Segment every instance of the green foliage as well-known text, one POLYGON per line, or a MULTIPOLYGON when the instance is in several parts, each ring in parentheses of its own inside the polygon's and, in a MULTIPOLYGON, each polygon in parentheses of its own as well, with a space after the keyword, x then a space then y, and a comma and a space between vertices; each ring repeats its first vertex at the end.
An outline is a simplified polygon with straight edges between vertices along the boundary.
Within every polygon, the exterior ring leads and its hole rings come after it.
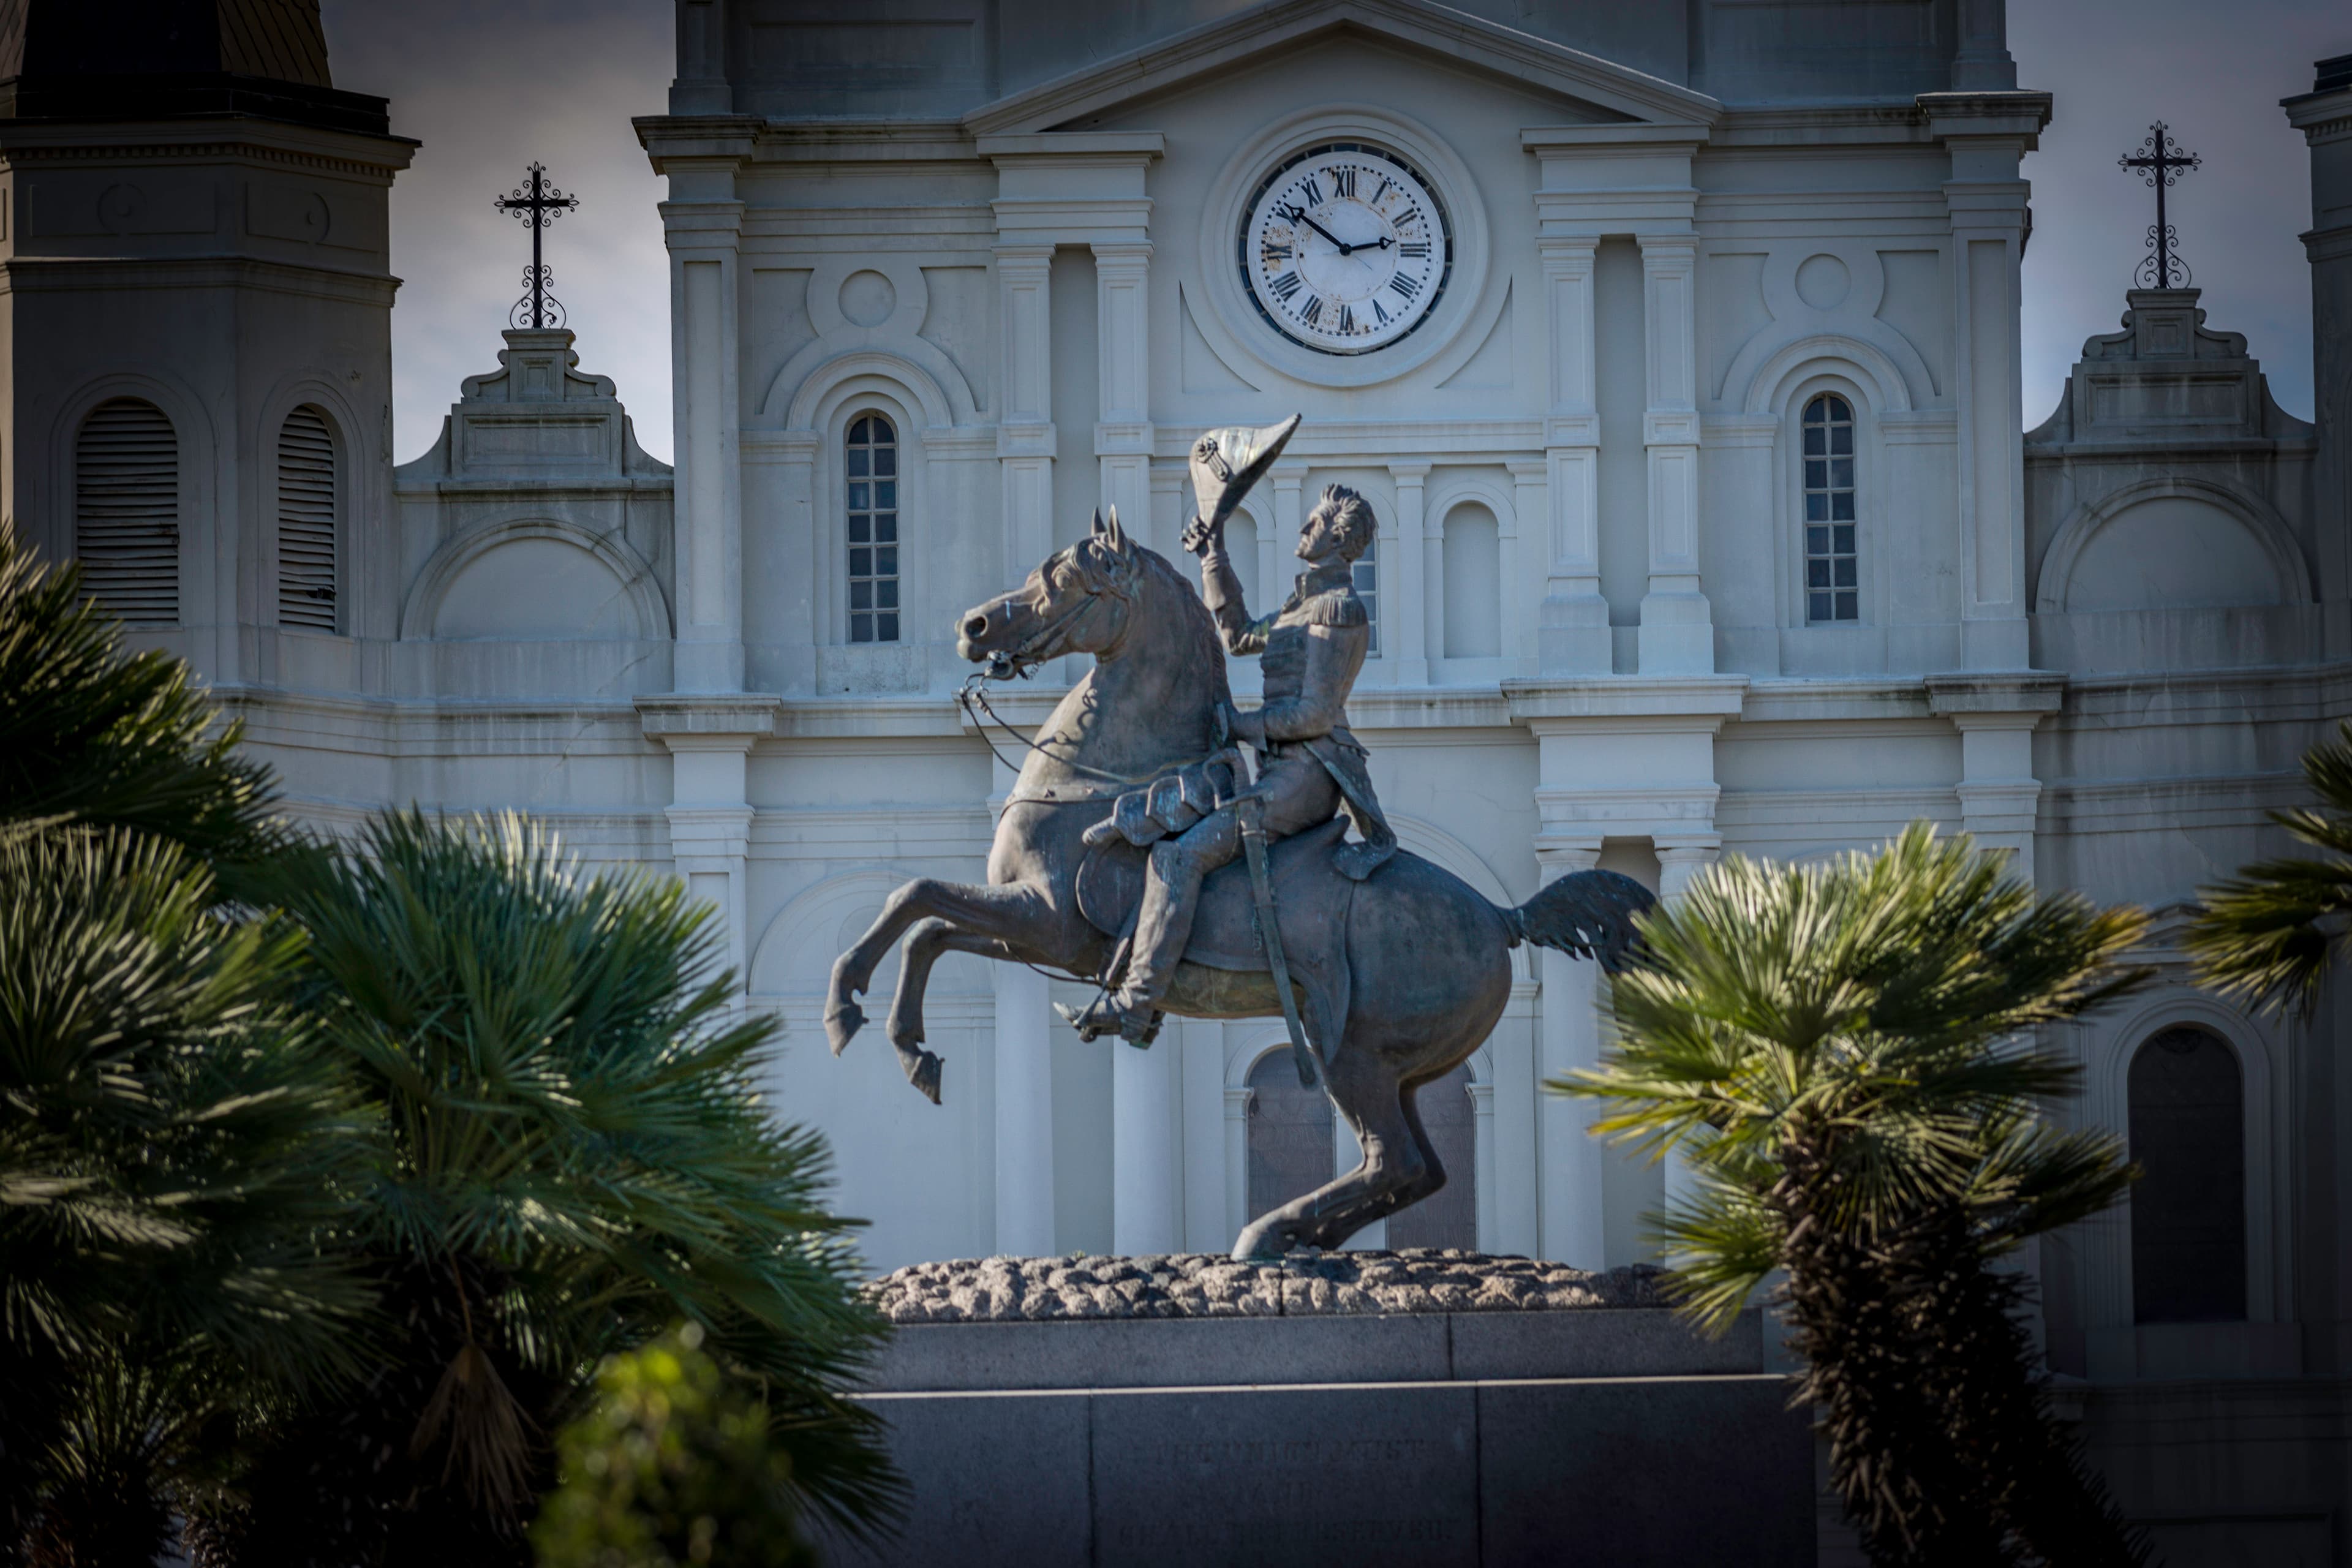
POLYGON ((532 1494, 552 1479, 551 1435, 585 1395, 590 1368, 687 1317, 727 1365, 761 1380, 799 1502, 856 1528, 886 1516, 899 1486, 872 1439, 872 1418, 835 1391, 863 1366, 884 1325, 857 1294, 849 1226, 824 1207, 829 1162, 820 1136, 770 1121, 755 1093, 773 1022, 733 1018, 706 910, 673 882, 583 874, 542 830, 514 818, 462 823, 412 814, 379 819, 353 849, 289 857, 271 891, 310 934, 305 997, 385 1128, 384 1158, 362 1215, 364 1247, 399 1328, 367 1405, 283 1428, 251 1486, 249 1560, 346 1562, 465 1552, 480 1561, 519 1561, 532 1494))
POLYGON ((531 1534, 541 1568, 681 1568, 687 1564, 713 1564, 722 1568, 803 1568, 815 1561, 801 1534, 790 1454, 769 1437, 770 1413, 755 1384, 729 1376, 702 1346, 700 1326, 689 1322, 634 1352, 608 1359, 599 1375, 597 1405, 564 1430, 559 1441, 563 1484, 548 1500, 531 1534))
POLYGON ((2318 854, 2270 858, 2243 868, 2240 876, 2203 890, 2203 910, 2189 930, 2188 943, 2206 984, 2266 1010, 2291 1011, 2308 1018, 2328 970, 2352 953, 2352 724, 2341 724, 2336 738, 2313 748, 2302 760, 2303 771, 2320 805, 2270 813, 2270 819, 2318 854))
POLYGON ((2095 909, 2070 894, 2042 898, 2004 872, 2002 859, 1916 824, 1874 857, 1852 855, 1824 865, 1783 868, 1728 857, 1677 903, 1643 918, 1642 961, 1609 984, 1617 1046, 1602 1066, 1552 1087, 1607 1102, 1594 1130, 1656 1153, 1677 1146, 1695 1171, 1694 1194, 1664 1216, 1672 1279, 1689 1313, 1720 1330, 1776 1269, 1786 1269, 1785 1316, 1805 1366, 1793 1397, 1824 1408, 1832 1476, 1877 1563, 2129 1563, 2139 1558, 2075 1450, 2041 1415, 2018 1279, 1989 1266, 2028 1237, 2097 1212, 2121 1194, 2132 1175, 2113 1139, 2054 1130, 2035 1112, 2037 1100, 2073 1092, 2078 1069, 2033 1047, 2031 1029, 2082 1015, 2140 980, 2121 960, 2145 931, 2137 910, 2095 909))
POLYGON ((0 1422, 0 1489, 23 1535, 62 1541, 96 1526, 117 1533, 142 1514, 162 1518, 158 1489, 176 1485, 195 1452, 179 1436, 257 1398, 322 1390, 356 1370, 348 1332, 367 1301, 356 1279, 315 1244, 356 1182, 361 1151, 329 1060, 281 1000, 301 951, 301 934, 281 920, 228 922, 215 912, 212 878, 177 845, 121 830, 35 826, 0 836, 0 1383, 10 1390, 0 1422), (141 1420, 106 1418, 128 1406, 148 1412, 141 1420))
POLYGON ((46 821, 124 827, 178 842, 217 866, 254 858, 274 844, 268 771, 236 753, 237 725, 216 727, 214 709, 191 687, 185 664, 158 651, 125 656, 119 624, 82 596, 78 567, 46 568, 23 547, 12 523, 0 521, 0 824, 46 821))

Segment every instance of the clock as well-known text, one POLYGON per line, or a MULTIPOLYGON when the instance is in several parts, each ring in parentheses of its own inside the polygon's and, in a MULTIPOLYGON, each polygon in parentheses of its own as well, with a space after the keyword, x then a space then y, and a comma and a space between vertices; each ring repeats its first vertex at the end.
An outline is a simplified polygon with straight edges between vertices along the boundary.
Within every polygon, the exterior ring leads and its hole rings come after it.
POLYGON ((1246 293, 1265 321, 1287 339, 1325 354, 1367 354, 1404 339, 1429 320, 1451 277, 1453 236, 1445 209, 1426 180, 1405 159, 1369 142, 1334 142, 1298 153, 1267 174, 1244 211, 1237 257, 1246 293))

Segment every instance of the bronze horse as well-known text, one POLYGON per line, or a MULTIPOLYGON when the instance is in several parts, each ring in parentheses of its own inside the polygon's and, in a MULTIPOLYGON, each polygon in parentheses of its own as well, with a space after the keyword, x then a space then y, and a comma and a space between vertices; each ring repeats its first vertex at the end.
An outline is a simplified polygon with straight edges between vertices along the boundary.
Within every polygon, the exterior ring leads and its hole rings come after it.
MULTIPOLYGON (((1118 867, 1089 866, 1080 835, 1108 813, 1114 796, 1223 753, 1232 702, 1223 650, 1201 597, 1167 560, 1127 537, 1114 514, 1086 539, 1048 557, 1019 588, 970 610, 959 625, 959 653, 1001 676, 1076 652, 1097 660, 1038 732, 997 826, 984 886, 919 878, 896 889, 871 927, 834 965, 824 1020, 836 1056, 866 1020, 857 1002, 892 943, 907 939, 887 1032, 912 1084, 938 1103, 941 1061, 923 1047, 922 999, 931 965, 947 951, 1029 963, 1087 982, 1104 982, 1121 952, 1118 889, 1118 867)), ((1553 881, 1518 909, 1499 909, 1442 868, 1399 852, 1360 887, 1328 864, 1338 826, 1276 845, 1279 929, 1329 1099, 1359 1138, 1363 1160, 1354 1171, 1256 1219, 1236 1239, 1235 1258, 1278 1256, 1295 1247, 1335 1248, 1360 1228, 1436 1192, 1447 1178, 1414 1106, 1417 1089, 1456 1068, 1486 1038, 1508 1000, 1508 950, 1524 939, 1617 966, 1633 938, 1632 919, 1652 901, 1641 885, 1612 872, 1583 871, 1553 881)), ((1196 960, 1217 926, 1250 933, 1248 891, 1239 863, 1212 877, 1193 940, 1161 1006, 1179 1016, 1227 1018, 1276 1016, 1279 999, 1263 961, 1196 960)))

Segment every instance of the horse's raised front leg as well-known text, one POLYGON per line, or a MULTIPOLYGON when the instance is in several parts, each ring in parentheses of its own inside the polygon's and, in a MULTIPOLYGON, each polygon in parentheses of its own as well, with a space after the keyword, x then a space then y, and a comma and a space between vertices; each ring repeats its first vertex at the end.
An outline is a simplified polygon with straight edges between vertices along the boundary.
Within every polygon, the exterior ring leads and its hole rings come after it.
MULTIPOLYGON (((907 930, 923 919, 939 919, 959 933, 1001 941, 1023 948, 1039 945, 1055 925, 1051 908, 1038 889, 1026 884, 974 885, 919 878, 896 889, 867 931, 837 959, 833 970, 824 1020, 832 1051, 838 1056, 866 1020, 856 998, 865 992, 878 963, 907 930)), ((936 1058, 930 1058, 931 1087, 926 1091, 936 1100, 936 1058)), ((930 1057, 924 1051, 909 1066, 910 1079, 920 1058, 930 1057)))
POLYGON ((936 1056, 919 1049, 925 1039, 922 1007, 930 972, 938 958, 948 952, 971 952, 1007 962, 1028 961, 1028 954, 996 939, 960 931, 947 920, 932 917, 917 921, 905 939, 898 977, 886 1031, 911 1081, 937 1104, 940 1100, 940 1062, 936 1056))

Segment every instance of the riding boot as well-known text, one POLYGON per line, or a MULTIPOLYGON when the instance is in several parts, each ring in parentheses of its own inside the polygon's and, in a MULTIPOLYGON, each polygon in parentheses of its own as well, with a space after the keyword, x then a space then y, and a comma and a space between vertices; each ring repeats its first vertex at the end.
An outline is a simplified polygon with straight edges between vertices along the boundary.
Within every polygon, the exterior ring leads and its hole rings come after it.
POLYGON ((1191 856, 1154 856, 1150 864, 1124 976, 1117 990, 1103 996, 1081 1016, 1080 1029, 1089 1034, 1116 1030, 1129 1041, 1145 1042, 1155 1033, 1154 1019, 1189 937, 1205 868, 1191 856), (1163 875, 1163 860, 1176 861, 1172 875, 1163 875))

